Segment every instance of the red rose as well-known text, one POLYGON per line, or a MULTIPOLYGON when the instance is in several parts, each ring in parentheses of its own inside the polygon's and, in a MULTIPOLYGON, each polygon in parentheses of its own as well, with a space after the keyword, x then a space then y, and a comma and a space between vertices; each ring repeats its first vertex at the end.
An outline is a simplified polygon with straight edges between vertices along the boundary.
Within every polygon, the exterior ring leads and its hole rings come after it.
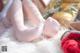
MULTIPOLYGON (((63 37, 61 42, 61 46, 64 52, 65 53, 80 53, 80 33, 75 32, 71 32, 67 34, 68 35, 63 37)), ((65 33, 65 35, 66 35, 66 34, 65 33)))

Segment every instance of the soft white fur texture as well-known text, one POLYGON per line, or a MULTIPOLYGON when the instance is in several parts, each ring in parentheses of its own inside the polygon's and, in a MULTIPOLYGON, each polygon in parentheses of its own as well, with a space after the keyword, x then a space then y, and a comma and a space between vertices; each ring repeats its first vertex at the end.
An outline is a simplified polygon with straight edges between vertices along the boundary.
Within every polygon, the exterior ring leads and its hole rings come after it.
MULTIPOLYGON (((31 43, 25 42, 27 43, 21 42, 19 42, 13 38, 12 33, 12 29, 9 29, 3 34, 2 35, 0 38, 0 49, 2 45, 3 46, 7 46, 8 51, 6 52, 5 53, 62 53, 60 46, 60 39, 62 35, 65 31, 68 31, 65 29, 61 29, 57 35, 53 38, 48 40, 44 39, 35 43, 31 43)), ((1 52, 2 53, 3 53, 5 52, 1 52)), ((1 48, 0 50, 1 51, 1 48)))

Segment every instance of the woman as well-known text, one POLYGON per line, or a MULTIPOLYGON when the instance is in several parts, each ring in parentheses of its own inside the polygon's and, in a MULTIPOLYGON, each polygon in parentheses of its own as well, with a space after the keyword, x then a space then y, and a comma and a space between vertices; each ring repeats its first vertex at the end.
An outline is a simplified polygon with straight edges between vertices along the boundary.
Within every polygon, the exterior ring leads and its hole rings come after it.
POLYGON ((12 24, 13 32, 13 36, 19 41, 27 42, 28 41, 33 41, 37 39, 41 39, 42 38, 42 34, 46 36, 47 34, 49 38, 49 36, 54 36, 55 32, 54 33, 55 30, 58 31, 60 26, 58 22, 53 19, 50 18, 45 21, 41 15, 37 8, 31 0, 22 0, 22 3, 21 0, 8 0, 12 2, 10 5, 12 5, 8 7, 10 8, 8 9, 6 17, 9 18, 10 18, 11 22, 10 23, 12 24), (59 28, 55 29, 55 28, 54 24, 55 25, 59 28), (24 20, 24 18, 27 18, 27 20, 24 20), (44 27, 44 31, 43 29, 44 27), (47 28, 47 32, 46 30, 47 28), (48 30, 49 28, 49 32, 48 30), (48 31, 48 35, 47 33, 48 31), (47 27, 48 26, 50 27, 47 27))

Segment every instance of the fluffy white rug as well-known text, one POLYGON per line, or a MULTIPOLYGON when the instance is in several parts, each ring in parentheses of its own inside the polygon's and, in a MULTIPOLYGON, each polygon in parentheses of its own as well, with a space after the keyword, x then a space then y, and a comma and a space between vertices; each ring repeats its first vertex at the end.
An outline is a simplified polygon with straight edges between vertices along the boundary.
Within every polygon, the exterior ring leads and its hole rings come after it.
POLYGON ((57 35, 53 38, 49 40, 44 39, 44 40, 34 43, 27 43, 19 42, 14 39, 11 34, 12 32, 11 31, 13 30, 10 29, 8 30, 3 34, 2 35, 0 38, 0 53, 64 53, 61 51, 60 44, 60 39, 62 35, 66 30, 65 29, 61 29, 58 34, 59 35, 57 35), (7 46, 7 52, 5 52, 1 51, 2 47, 3 46, 7 46))

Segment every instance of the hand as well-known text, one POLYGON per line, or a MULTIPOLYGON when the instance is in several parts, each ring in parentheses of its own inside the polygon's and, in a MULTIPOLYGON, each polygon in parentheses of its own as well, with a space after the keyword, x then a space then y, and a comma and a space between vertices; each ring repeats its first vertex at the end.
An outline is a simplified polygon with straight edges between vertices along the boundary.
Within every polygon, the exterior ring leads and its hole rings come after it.
POLYGON ((79 32, 80 28, 80 21, 76 22, 74 22, 70 24, 72 30, 73 29, 78 30, 79 32))

